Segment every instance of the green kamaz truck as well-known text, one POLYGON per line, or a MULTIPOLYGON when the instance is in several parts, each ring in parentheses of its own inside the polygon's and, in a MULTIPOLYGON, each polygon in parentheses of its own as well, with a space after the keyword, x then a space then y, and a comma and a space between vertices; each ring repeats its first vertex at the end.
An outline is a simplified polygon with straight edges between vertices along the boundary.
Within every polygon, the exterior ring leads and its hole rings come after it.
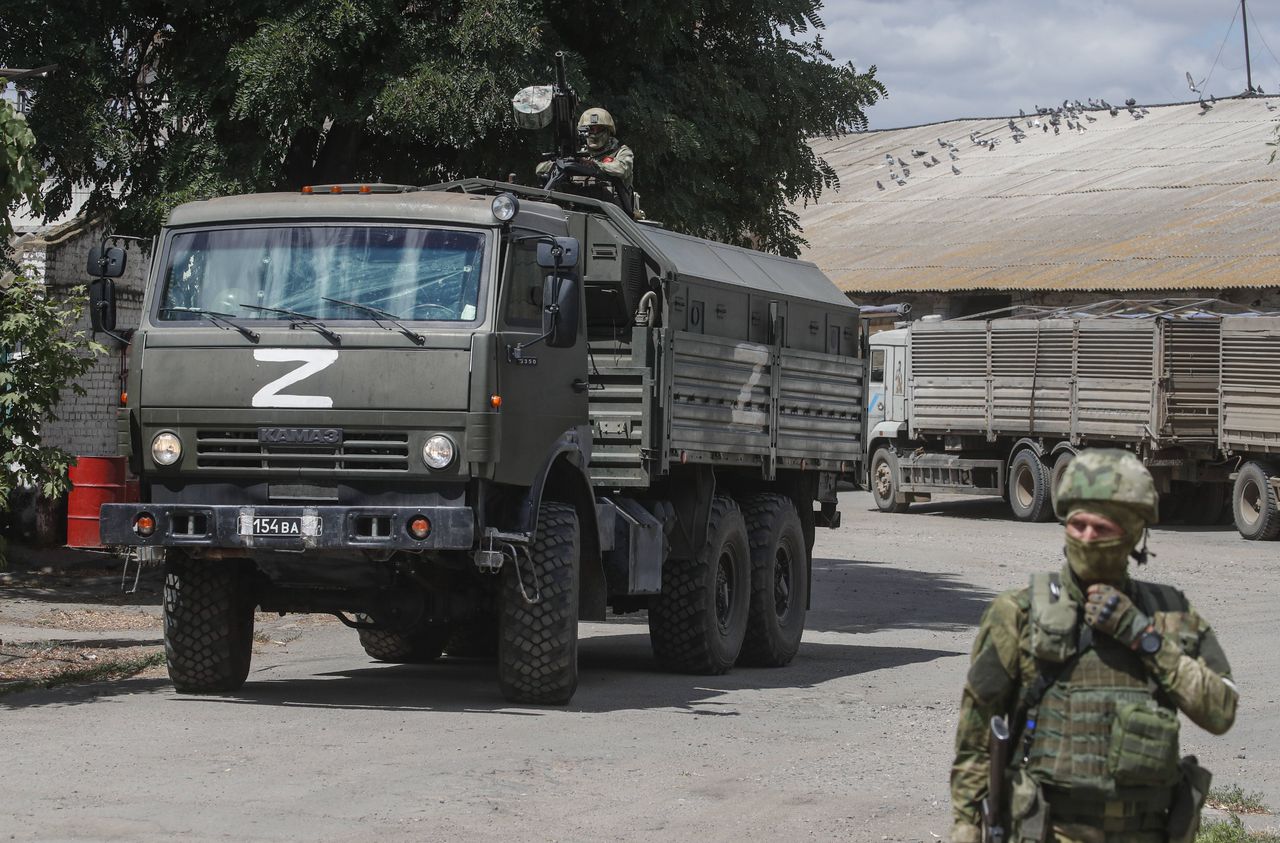
MULTIPOLYGON (((655 656, 672 670, 716 675, 737 664, 786 665, 797 652, 809 595, 814 528, 837 526, 836 481, 858 477, 863 453, 864 361, 858 311, 813 264, 689 237, 638 221, 607 200, 476 179, 427 188, 340 184, 192 202, 175 209, 157 242, 140 322, 132 339, 126 404, 119 414, 119 442, 141 484, 141 501, 102 506, 102 539, 165 565, 164 620, 169 673, 179 692, 214 693, 238 690, 249 672, 255 611, 335 614, 355 630, 372 659, 423 663, 447 654, 496 657, 501 691, 513 702, 563 704, 577 688, 578 621, 646 609, 655 656)), ((101 328, 114 328, 112 277, 122 269, 123 252, 105 247, 90 257, 92 311, 101 328)))

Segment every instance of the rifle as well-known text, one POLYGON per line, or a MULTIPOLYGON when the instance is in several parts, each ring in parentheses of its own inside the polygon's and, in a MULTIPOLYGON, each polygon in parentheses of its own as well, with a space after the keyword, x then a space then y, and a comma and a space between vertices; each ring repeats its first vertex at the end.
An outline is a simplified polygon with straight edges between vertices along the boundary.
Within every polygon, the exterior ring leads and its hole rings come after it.
POLYGON ((995 715, 990 720, 988 792, 982 803, 984 831, 984 843, 1004 843, 1006 832, 1002 822, 1002 814, 1005 770, 1008 764, 1010 737, 1008 723, 1003 716, 995 715))

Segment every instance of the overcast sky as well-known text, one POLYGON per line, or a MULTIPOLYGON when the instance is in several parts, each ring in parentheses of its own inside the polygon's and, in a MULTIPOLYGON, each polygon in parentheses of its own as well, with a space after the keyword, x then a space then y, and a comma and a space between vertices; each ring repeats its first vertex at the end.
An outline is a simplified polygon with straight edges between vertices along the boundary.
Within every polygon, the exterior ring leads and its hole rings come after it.
MULTIPOLYGON (((1246 70, 1238 0, 825 0, 823 42, 838 60, 851 60, 860 71, 874 64, 890 95, 868 111, 872 129, 891 128, 957 118, 1007 115, 1072 99, 1104 98, 1116 104, 1131 96, 1144 104, 1194 100, 1184 76, 1189 70, 1197 82, 1209 76, 1205 91, 1220 97, 1243 92, 1246 70), (1216 67, 1214 61, 1231 27, 1216 67)), ((1269 94, 1280 93, 1280 0, 1247 0, 1253 80, 1269 94)))

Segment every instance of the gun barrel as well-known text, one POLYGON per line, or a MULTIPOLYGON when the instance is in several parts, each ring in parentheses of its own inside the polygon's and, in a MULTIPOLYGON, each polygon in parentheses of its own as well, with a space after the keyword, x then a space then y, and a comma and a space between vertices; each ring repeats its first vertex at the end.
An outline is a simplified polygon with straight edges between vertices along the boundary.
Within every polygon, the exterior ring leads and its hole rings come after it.
POLYGON ((985 832, 984 840, 996 843, 1003 843, 1005 836, 1005 830, 1001 824, 1005 769, 1008 763, 1010 733, 1007 721, 1003 716, 997 715, 990 719, 990 731, 988 793, 983 805, 985 832))
POLYGON ((556 83, 558 88, 563 92, 567 92, 569 87, 568 85, 565 55, 563 51, 556 51, 554 55, 556 70, 556 83))

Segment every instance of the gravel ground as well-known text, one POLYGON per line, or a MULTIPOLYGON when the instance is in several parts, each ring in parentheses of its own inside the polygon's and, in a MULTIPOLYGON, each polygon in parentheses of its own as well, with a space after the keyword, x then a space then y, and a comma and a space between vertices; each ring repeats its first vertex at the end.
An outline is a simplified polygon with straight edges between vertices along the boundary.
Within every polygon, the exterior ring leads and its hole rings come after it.
MULTIPOLYGON (((460 660, 422 666, 379 665, 365 658, 353 633, 330 619, 260 616, 253 671, 242 692, 219 698, 179 697, 158 669, 125 680, 0 696, 8 749, 0 825, 13 839, 286 840, 305 838, 586 840, 617 839, 932 841, 945 837, 949 824, 947 778, 958 697, 976 624, 986 603, 1001 590, 1024 585, 1030 572, 1061 564, 1061 527, 1013 523, 998 502, 959 499, 918 506, 904 516, 875 513, 865 492, 843 494, 844 528, 817 532, 813 605, 799 657, 785 670, 741 669, 719 678, 661 674, 650 656, 645 623, 634 616, 583 626, 581 687, 566 709, 514 708, 500 699, 490 664, 460 660)), ((1238 785, 1280 808, 1280 671, 1276 670, 1280 545, 1244 542, 1229 528, 1173 528, 1155 531, 1149 577, 1180 586, 1217 629, 1241 687, 1242 703, 1234 731, 1216 739, 1184 720, 1183 751, 1196 753, 1221 785, 1238 785)), ((0 637, 6 647, 51 641, 74 647, 109 640, 155 644, 159 581, 149 573, 136 596, 105 600, 94 578, 11 577, 0 585, 0 637)), ((1274 817, 1252 817, 1251 827, 1276 829, 1274 817)))

